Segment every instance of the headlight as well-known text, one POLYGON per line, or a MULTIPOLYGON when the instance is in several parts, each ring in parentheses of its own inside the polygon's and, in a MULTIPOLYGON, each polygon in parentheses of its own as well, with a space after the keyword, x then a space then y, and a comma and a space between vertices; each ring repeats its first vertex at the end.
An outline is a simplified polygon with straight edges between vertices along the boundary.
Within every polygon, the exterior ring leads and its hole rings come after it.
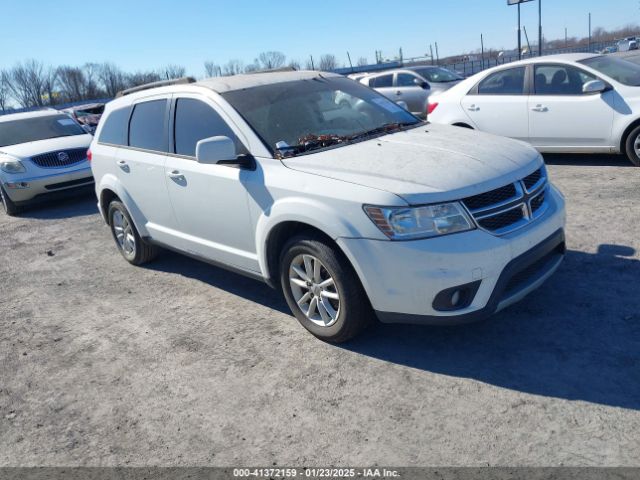
POLYGON ((4 171, 4 172, 13 174, 25 172, 25 169, 22 163, 18 159, 8 158, 10 159, 5 158, 5 159, 0 160, 0 170, 4 171))
POLYGON ((364 206, 365 211, 369 217, 384 234, 393 240, 407 240, 421 238, 426 238, 470 230, 476 228, 466 212, 458 202, 416 207, 390 207, 364 206))

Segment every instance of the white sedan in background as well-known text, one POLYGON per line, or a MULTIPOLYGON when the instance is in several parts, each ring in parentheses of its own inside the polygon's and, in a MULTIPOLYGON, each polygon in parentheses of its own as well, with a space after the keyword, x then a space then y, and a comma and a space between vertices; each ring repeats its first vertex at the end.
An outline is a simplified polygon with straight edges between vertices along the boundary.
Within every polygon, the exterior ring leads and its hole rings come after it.
POLYGON ((430 99, 429 118, 431 122, 461 126, 526 141, 542 152, 575 153, 625 153, 634 165, 640 166, 640 66, 616 57, 590 54, 562 54, 530 59, 499 66, 474 75, 449 90, 430 99))

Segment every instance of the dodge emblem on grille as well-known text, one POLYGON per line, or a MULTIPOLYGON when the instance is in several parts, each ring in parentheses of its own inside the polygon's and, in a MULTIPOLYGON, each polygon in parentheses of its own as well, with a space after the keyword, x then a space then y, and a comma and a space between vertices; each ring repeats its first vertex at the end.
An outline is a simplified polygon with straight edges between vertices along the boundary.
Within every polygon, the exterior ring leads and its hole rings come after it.
POLYGON ((57 157, 59 161, 63 163, 67 163, 69 160, 69 156, 66 152, 62 151, 63 152, 58 152, 57 157))

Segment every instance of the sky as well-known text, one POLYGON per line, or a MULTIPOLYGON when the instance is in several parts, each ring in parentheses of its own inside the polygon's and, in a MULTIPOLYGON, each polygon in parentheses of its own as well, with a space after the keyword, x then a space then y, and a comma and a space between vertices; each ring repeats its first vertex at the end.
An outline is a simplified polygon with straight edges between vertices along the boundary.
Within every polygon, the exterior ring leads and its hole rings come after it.
MULTIPOLYGON (((311 54, 317 60, 323 53, 334 53, 340 63, 347 63, 347 50, 355 64, 358 58, 365 57, 373 63, 376 50, 381 50, 385 58, 395 56, 401 46, 405 57, 422 56, 429 51, 429 44, 438 43, 440 57, 479 49, 481 32, 487 48, 510 49, 516 46, 517 7, 507 5, 506 0, 405 0, 401 2, 384 2, 369 0, 273 0, 269 1, 227 0, 102 0, 2 0, 0 39, 0 68, 8 68, 21 61, 33 58, 52 65, 80 65, 86 62, 113 62, 126 71, 155 69, 168 64, 183 65, 191 75, 204 76, 203 62, 209 60, 221 65, 234 58, 250 64, 261 51, 276 50, 304 64, 311 54)), ((640 0, 542 0, 544 36, 549 39, 563 38, 565 26, 570 36, 586 36, 588 32, 588 12, 592 13, 592 27, 614 28, 640 22, 640 0)), ((522 5, 522 22, 526 27, 532 42, 537 38, 538 0, 522 5)))

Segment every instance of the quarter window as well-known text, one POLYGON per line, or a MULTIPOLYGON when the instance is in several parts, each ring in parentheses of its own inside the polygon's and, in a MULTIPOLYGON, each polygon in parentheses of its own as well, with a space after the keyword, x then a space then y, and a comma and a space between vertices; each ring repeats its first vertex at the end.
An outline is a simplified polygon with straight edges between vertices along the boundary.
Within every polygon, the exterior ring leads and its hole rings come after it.
POLYGON ((187 156, 195 157, 197 142, 203 139, 215 136, 227 136, 235 141, 237 150, 241 150, 241 146, 230 128, 227 124, 214 109, 205 103, 196 99, 184 98, 179 98, 176 103, 174 135, 175 143, 175 153, 187 156))
POLYGON ((100 133, 99 142, 102 143, 117 145, 127 145, 127 122, 129 118, 130 108, 128 107, 112 111, 107 117, 100 133))
POLYGON ((166 123, 165 119, 167 100, 162 99, 136 104, 130 121, 129 134, 129 145, 138 148, 163 152, 167 152, 166 129, 165 130, 166 123))
POLYGON ((540 95, 579 95, 583 93, 583 85, 591 81, 596 80, 595 76, 575 67, 562 65, 540 65, 535 67, 535 94, 540 95))
POLYGON ((490 75, 479 84, 478 89, 478 94, 483 95, 520 95, 524 94, 524 89, 525 67, 518 67, 499 71, 490 75))

